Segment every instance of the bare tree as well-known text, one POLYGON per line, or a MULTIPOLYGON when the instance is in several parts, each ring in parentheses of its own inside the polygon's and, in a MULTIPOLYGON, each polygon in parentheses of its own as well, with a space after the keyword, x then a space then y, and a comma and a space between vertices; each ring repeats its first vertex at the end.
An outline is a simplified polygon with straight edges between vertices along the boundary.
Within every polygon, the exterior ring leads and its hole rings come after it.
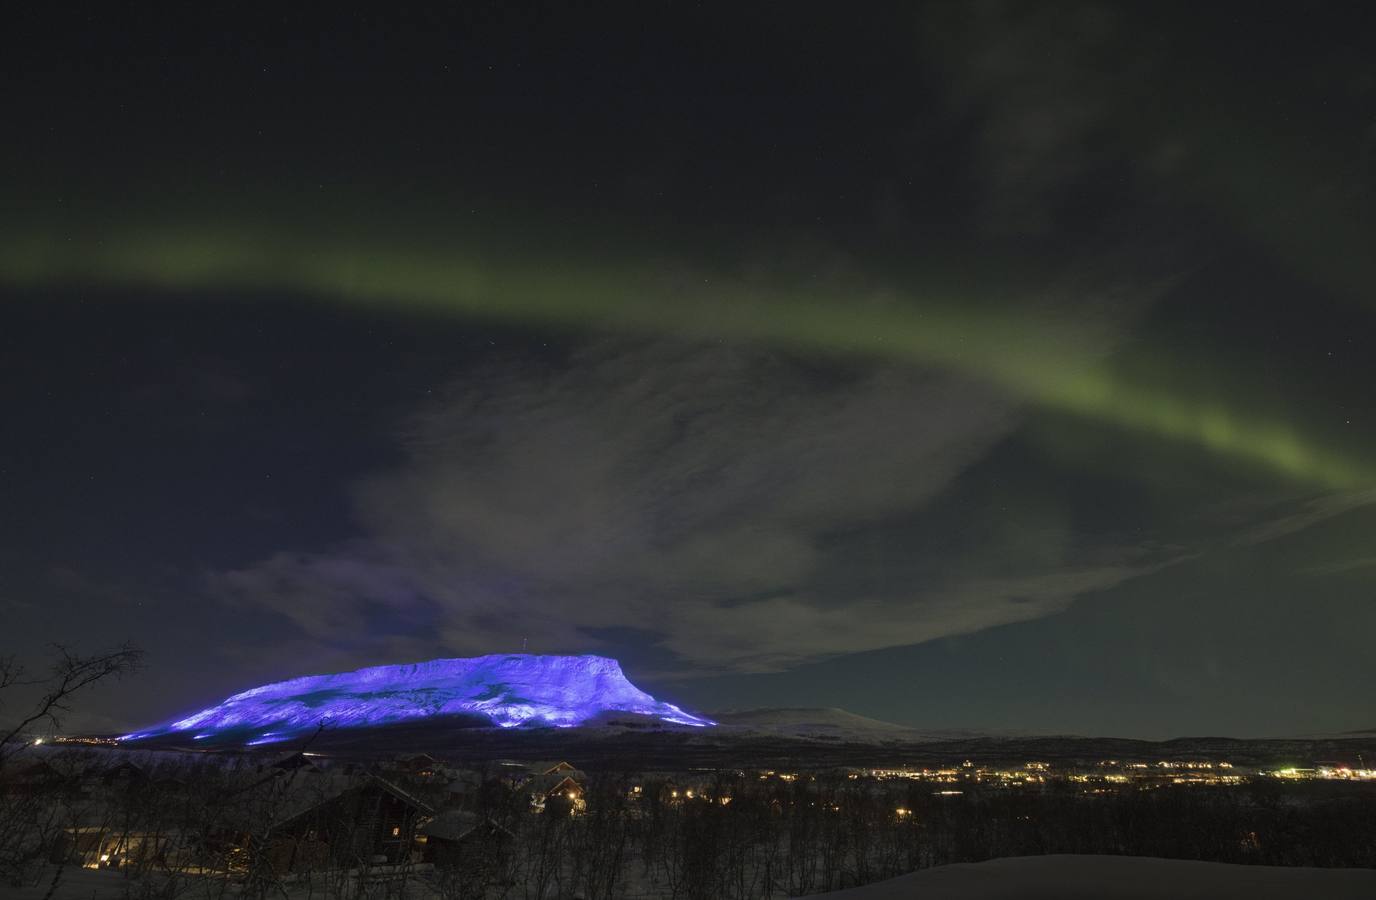
POLYGON ((16 688, 38 688, 42 693, 24 717, 0 738, 0 768, 4 764, 18 737, 35 725, 43 723, 56 730, 61 724, 61 717, 71 711, 70 703, 73 697, 100 682, 109 679, 118 679, 139 670, 144 655, 142 650, 127 642, 115 647, 89 655, 82 655, 61 644, 51 646, 54 657, 49 675, 32 677, 14 656, 0 657, 0 691, 16 688))

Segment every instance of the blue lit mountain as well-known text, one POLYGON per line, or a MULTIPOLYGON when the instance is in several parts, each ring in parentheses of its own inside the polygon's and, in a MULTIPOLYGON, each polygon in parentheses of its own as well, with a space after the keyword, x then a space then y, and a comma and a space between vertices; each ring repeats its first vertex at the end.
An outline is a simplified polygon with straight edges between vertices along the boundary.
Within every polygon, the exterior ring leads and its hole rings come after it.
POLYGON ((680 726, 710 726, 713 722, 656 699, 633 685, 624 675, 617 660, 594 655, 570 656, 507 654, 372 667, 344 673, 306 676, 248 689, 210 707, 167 724, 124 736, 126 741, 183 737, 192 741, 230 741, 252 745, 275 743, 325 726, 331 729, 365 728, 463 717, 503 728, 548 726, 566 728, 604 720, 608 715, 623 714, 680 726))

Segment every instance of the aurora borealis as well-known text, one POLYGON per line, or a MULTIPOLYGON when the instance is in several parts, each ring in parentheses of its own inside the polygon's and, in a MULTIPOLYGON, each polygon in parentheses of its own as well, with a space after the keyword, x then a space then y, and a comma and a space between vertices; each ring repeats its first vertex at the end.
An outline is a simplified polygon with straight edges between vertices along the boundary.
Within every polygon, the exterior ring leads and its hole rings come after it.
POLYGON ((740 705, 834 705, 911 725, 1161 735, 1195 731, 1280 734, 1371 727, 1354 686, 1373 674, 1359 637, 1371 631, 1376 485, 1373 228, 1375 78, 1360 40, 1370 14, 1335 8, 1302 23, 1275 21, 1237 3, 1201 11, 1071 3, 1044 10, 997 4, 895 6, 843 21, 825 7, 603 13, 473 8, 401 17, 392 29, 357 18, 246 23, 195 10, 176 20, 98 12, 17 20, 7 61, 15 139, 1 148, 0 309, 11 437, 0 453, 5 492, 0 600, 22 649, 126 634, 148 644, 162 697, 109 699, 88 723, 118 732, 258 683, 411 660, 516 652, 615 656, 653 694, 701 711, 740 705))
MULTIPOLYGON (((955 298, 885 292, 859 285, 836 285, 828 290, 750 282, 701 269, 700 285, 668 289, 652 265, 619 261, 603 265, 538 257, 506 259, 479 252, 467 258, 463 248, 410 252, 368 242, 315 242, 250 232, 226 235, 174 227, 166 232, 111 234, 78 244, 9 239, 0 267, 16 283, 99 285, 178 291, 236 290, 281 291, 395 313, 515 322, 536 327, 567 329, 590 323, 645 334, 755 342, 808 352, 928 365, 987 382, 1046 408, 1192 445, 1204 452, 1270 468, 1284 475, 1333 489, 1376 485, 1376 471, 1367 462, 1264 412, 1239 409, 1102 365, 1094 348, 1110 340, 1102 324, 1080 320, 1019 318, 1008 301, 994 311, 969 311, 955 298)), ((1080 292, 1103 292, 1112 303, 1114 286, 1076 285, 1080 292)), ((1148 297, 1160 284, 1139 288, 1148 297)))

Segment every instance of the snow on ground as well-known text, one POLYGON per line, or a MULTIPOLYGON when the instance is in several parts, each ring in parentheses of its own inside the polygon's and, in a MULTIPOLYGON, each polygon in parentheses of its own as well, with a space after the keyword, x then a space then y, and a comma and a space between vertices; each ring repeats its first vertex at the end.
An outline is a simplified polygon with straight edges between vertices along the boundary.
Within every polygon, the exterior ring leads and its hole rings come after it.
MULTIPOLYGON (((242 897, 241 886, 237 883, 227 886, 218 879, 182 878, 169 888, 167 881, 154 877, 145 879, 127 878, 123 872, 111 869, 99 870, 68 866, 63 868, 56 890, 49 896, 53 867, 46 867, 17 888, 0 881, 0 900, 129 900, 142 897, 170 897, 179 900, 205 900, 210 897, 237 900, 242 897)), ((396 898, 400 885, 394 881, 387 883, 385 878, 376 878, 366 885, 362 895, 356 882, 350 882, 341 893, 338 880, 327 884, 319 879, 314 885, 304 882, 288 883, 271 891, 270 895, 281 900, 318 900, 330 896, 396 898)), ((406 879, 405 900, 440 900, 441 895, 431 877, 431 866, 415 866, 406 879)))
POLYGON ((1056 855, 999 859, 981 863, 941 866, 860 888, 825 894, 827 900, 1058 900, 1255 900, 1373 900, 1376 896, 1376 869, 1332 869, 1250 866, 1139 857, 1056 855))
MULTIPOLYGON (((74 866, 65 866, 51 900, 119 900, 128 896, 132 884, 117 871, 87 869, 74 866)), ((8 900, 38 900, 47 896, 51 885, 52 868, 45 868, 41 873, 37 873, 21 888, 0 882, 0 896, 8 900)))
MULTIPOLYGON (((1373 900, 1376 896, 1376 869, 1329 869, 1250 866, 1137 857, 1060 855, 1001 859, 982 863, 937 867, 865 887, 815 896, 830 900, 1373 900)), ((72 868, 64 869, 62 880, 51 900, 124 900, 145 887, 115 871, 72 868)), ((47 896, 48 882, 45 877, 40 884, 17 888, 0 884, 0 898, 7 900, 39 900, 47 896)), ((407 895, 415 900, 436 900, 438 893, 425 877, 411 878, 407 895)), ((208 896, 201 885, 184 882, 182 897, 208 896)), ((305 889, 287 890, 285 900, 306 900, 305 889)))

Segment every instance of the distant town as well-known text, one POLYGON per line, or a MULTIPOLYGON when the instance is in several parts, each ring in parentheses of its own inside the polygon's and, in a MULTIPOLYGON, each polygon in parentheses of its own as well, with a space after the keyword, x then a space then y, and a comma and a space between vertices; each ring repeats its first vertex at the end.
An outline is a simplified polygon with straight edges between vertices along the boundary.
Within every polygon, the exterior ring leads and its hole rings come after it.
POLYGON ((1360 749, 1350 759, 1304 760, 1302 765, 1253 765, 1217 758, 1028 759, 1013 763, 963 758, 940 764, 809 765, 806 742, 797 742, 798 766, 719 765, 636 766, 634 754, 607 755, 605 745, 590 760, 485 758, 422 752, 338 753, 310 749, 190 751, 128 748, 108 737, 37 737, 11 755, 0 783, 3 813, 0 849, 12 883, 89 886, 120 879, 162 896, 363 896, 638 898, 796 896, 851 887, 946 863, 1045 853, 1109 853, 1282 865, 1372 866, 1376 852, 1368 840, 1376 807, 1376 773, 1360 749))
MULTIPOLYGON (((851 774, 850 778, 909 779, 941 785, 974 784, 1013 788, 1040 787, 1059 779, 1082 787, 1084 792, 1101 793, 1127 784, 1146 789, 1179 785, 1241 785, 1255 779, 1376 781, 1376 769, 1333 763, 1309 767, 1243 768, 1226 761, 1173 760, 1133 761, 1105 759, 1090 767, 1076 766, 1064 767, 1045 762, 1027 762, 1021 766, 1007 767, 976 766, 973 762, 942 768, 898 768, 876 769, 851 774)), ((952 791, 944 790, 938 794, 952 795, 952 791)))

